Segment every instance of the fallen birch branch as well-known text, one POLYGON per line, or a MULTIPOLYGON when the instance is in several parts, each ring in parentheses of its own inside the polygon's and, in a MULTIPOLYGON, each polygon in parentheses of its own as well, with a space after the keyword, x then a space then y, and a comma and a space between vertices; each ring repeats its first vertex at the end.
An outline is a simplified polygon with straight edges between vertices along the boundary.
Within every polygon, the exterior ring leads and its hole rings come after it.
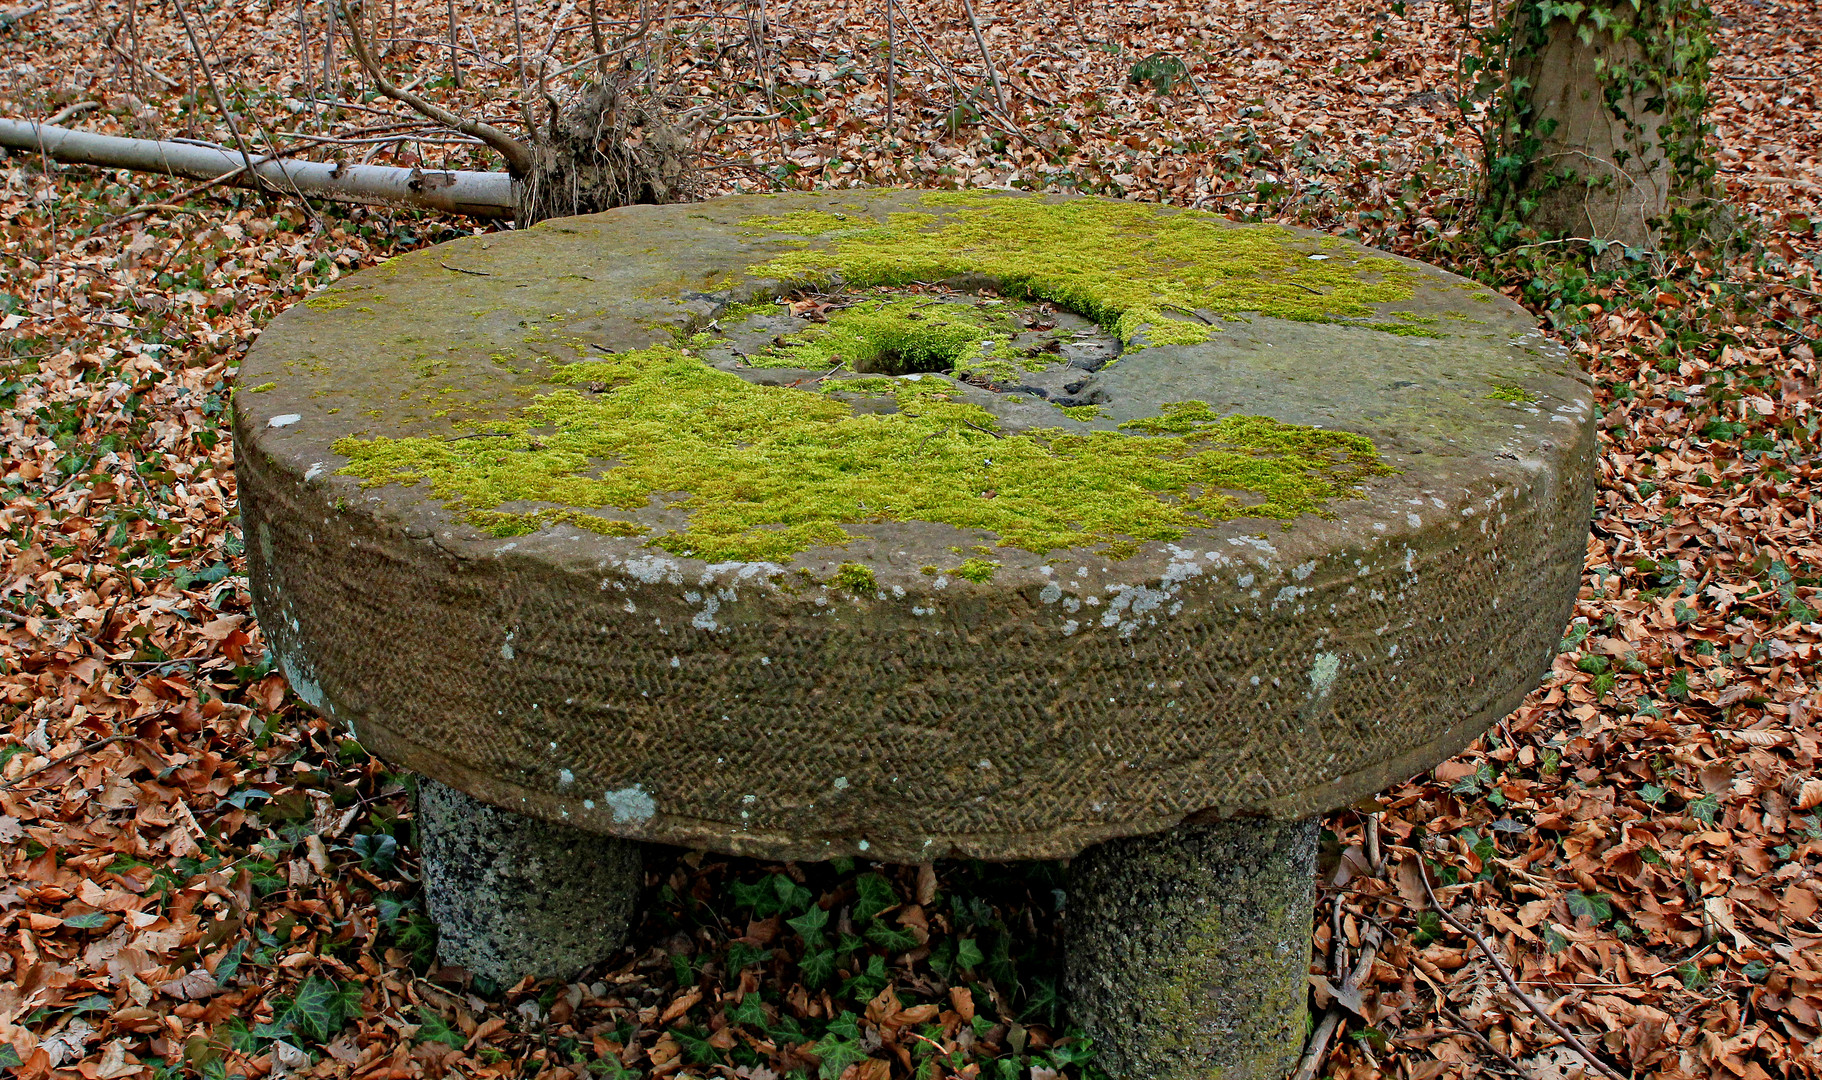
POLYGON ((261 181, 281 192, 366 204, 418 207, 485 218, 511 218, 515 208, 513 183, 508 173, 459 170, 427 170, 389 166, 301 161, 256 154, 251 160, 251 177, 239 151, 187 142, 125 138, 12 119, 0 119, 0 146, 42 155, 58 162, 135 170, 209 181, 235 174, 223 183, 251 187, 261 181))

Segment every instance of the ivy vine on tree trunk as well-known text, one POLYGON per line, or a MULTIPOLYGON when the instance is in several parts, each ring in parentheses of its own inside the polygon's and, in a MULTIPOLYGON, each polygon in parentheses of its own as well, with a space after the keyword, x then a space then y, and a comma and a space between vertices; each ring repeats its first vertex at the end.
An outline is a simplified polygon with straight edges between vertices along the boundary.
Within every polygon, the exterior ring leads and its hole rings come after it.
POLYGON ((1471 97, 1487 101, 1481 219, 1489 240, 1500 248, 1531 237, 1573 237, 1643 249, 1688 242, 1708 227, 1717 208, 1706 109, 1713 15, 1701 0, 1513 0, 1478 37, 1482 48, 1465 62, 1471 97))

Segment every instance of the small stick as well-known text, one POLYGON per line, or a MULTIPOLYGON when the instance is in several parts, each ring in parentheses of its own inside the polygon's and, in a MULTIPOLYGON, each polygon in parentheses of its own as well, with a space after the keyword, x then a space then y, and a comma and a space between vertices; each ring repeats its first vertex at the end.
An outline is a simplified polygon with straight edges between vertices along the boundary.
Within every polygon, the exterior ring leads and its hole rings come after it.
POLYGON ((219 185, 230 182, 247 170, 243 166, 216 178, 191 187, 171 197, 170 201, 141 205, 116 216, 96 227, 96 233, 133 219, 155 212, 176 213, 195 213, 176 204, 219 185))
POLYGON ((470 269, 452 265, 444 261, 440 261, 440 265, 449 270, 477 276, 492 276, 491 272, 470 269))
POLYGON ((242 158, 244 171, 254 180, 255 190, 263 194, 267 190, 254 168, 254 162, 230 110, 217 84, 213 70, 194 32, 181 0, 173 0, 174 7, 216 104, 242 158))
POLYGON ((887 53, 885 82, 886 100, 886 129, 888 137, 895 137, 896 55, 896 22, 894 16, 894 4, 888 0, 886 7, 887 53))
POLYGON ((981 53, 994 94, 997 109, 1003 115, 1006 110, 1004 95, 995 65, 973 7, 972 0, 963 0, 965 11, 978 47, 981 53))
POLYGON ((65 763, 77 757, 114 743, 134 739, 131 735, 117 734, 85 745, 25 773, 16 779, 0 785, 0 790, 13 790, 32 778, 40 774, 65 763))
POLYGON ((1445 1006, 1441 1010, 1456 1026, 1453 1030, 1471 1038, 1483 1048, 1500 1059, 1513 1074, 1529 1080, 1529 1074, 1511 1057, 1492 1043, 1487 1038, 1467 1024, 1464 1020, 1445 1006))
MULTIPOLYGON (((1313 1080, 1326 1059, 1328 1046, 1340 1025, 1342 1018, 1341 1010, 1332 1005, 1312 1035, 1306 1053, 1290 1080, 1313 1080)), ((1361 983, 1371 970, 1382 936, 1377 927, 1369 925, 1363 936, 1361 953, 1353 969, 1344 981, 1341 992, 1352 998, 1356 997, 1361 983)))
POLYGON ((1005 435, 974 423, 965 419, 960 420, 964 425, 992 436, 997 439, 1003 439, 1005 435))
POLYGON ((454 0, 447 0, 446 7, 447 19, 449 68, 452 87, 458 90, 463 88, 462 74, 457 51, 456 32, 456 24, 454 0))
POLYGON ((334 65, 334 53, 337 28, 336 5, 328 0, 324 0, 325 21, 324 44, 322 58, 322 83, 325 96, 333 98, 340 96, 340 88, 334 84, 340 81, 335 78, 334 65))
POLYGON ((82 115, 97 108, 101 107, 101 103, 94 101, 84 101, 69 106, 59 111, 44 122, 48 125, 55 126, 82 115))
POLYGON ((1420 877, 1427 896, 1441 918, 1464 935, 1470 937, 1488 958, 1514 995, 1539 1019, 1554 1032, 1581 1057, 1609 1080, 1627 1080, 1623 1076, 1604 1063, 1578 1038, 1521 989, 1520 985, 1503 961, 1481 934, 1467 927, 1439 902, 1428 880, 1427 868, 1419 863, 1420 877))

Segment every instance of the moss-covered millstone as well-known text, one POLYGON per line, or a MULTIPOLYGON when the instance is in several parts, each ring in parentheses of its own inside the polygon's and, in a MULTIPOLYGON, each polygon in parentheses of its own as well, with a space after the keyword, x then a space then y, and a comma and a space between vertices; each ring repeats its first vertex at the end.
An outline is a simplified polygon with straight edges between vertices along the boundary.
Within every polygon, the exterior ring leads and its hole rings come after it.
POLYGON ((244 363, 235 419, 243 518, 261 624, 297 692, 382 754, 497 805, 617 836, 784 857, 1062 857, 1109 838, 1162 831, 1196 815, 1296 817, 1354 800, 1449 755, 1516 703, 1547 668, 1578 584, 1591 490, 1591 393, 1514 304, 1466 280, 1320 234, 1110 200, 891 191, 736 197, 691 205, 634 208, 440 245, 349 278, 276 319, 244 363))

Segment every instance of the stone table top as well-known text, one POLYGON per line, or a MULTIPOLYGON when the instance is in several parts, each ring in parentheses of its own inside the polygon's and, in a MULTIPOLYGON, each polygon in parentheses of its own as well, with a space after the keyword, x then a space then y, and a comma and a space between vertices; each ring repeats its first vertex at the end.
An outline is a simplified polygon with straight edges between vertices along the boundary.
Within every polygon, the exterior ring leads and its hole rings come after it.
POLYGON ((1301 816, 1355 801, 1451 755, 1514 706, 1548 668, 1578 589, 1592 490, 1592 394, 1573 362, 1513 303, 1478 284, 1328 235, 1131 202, 993 192, 843 191, 638 207, 447 242, 346 278, 274 319, 243 364, 234 406, 237 467, 256 610, 294 691, 385 757, 508 808, 618 836, 784 858, 1065 857, 1101 840, 1231 815, 1301 816))

